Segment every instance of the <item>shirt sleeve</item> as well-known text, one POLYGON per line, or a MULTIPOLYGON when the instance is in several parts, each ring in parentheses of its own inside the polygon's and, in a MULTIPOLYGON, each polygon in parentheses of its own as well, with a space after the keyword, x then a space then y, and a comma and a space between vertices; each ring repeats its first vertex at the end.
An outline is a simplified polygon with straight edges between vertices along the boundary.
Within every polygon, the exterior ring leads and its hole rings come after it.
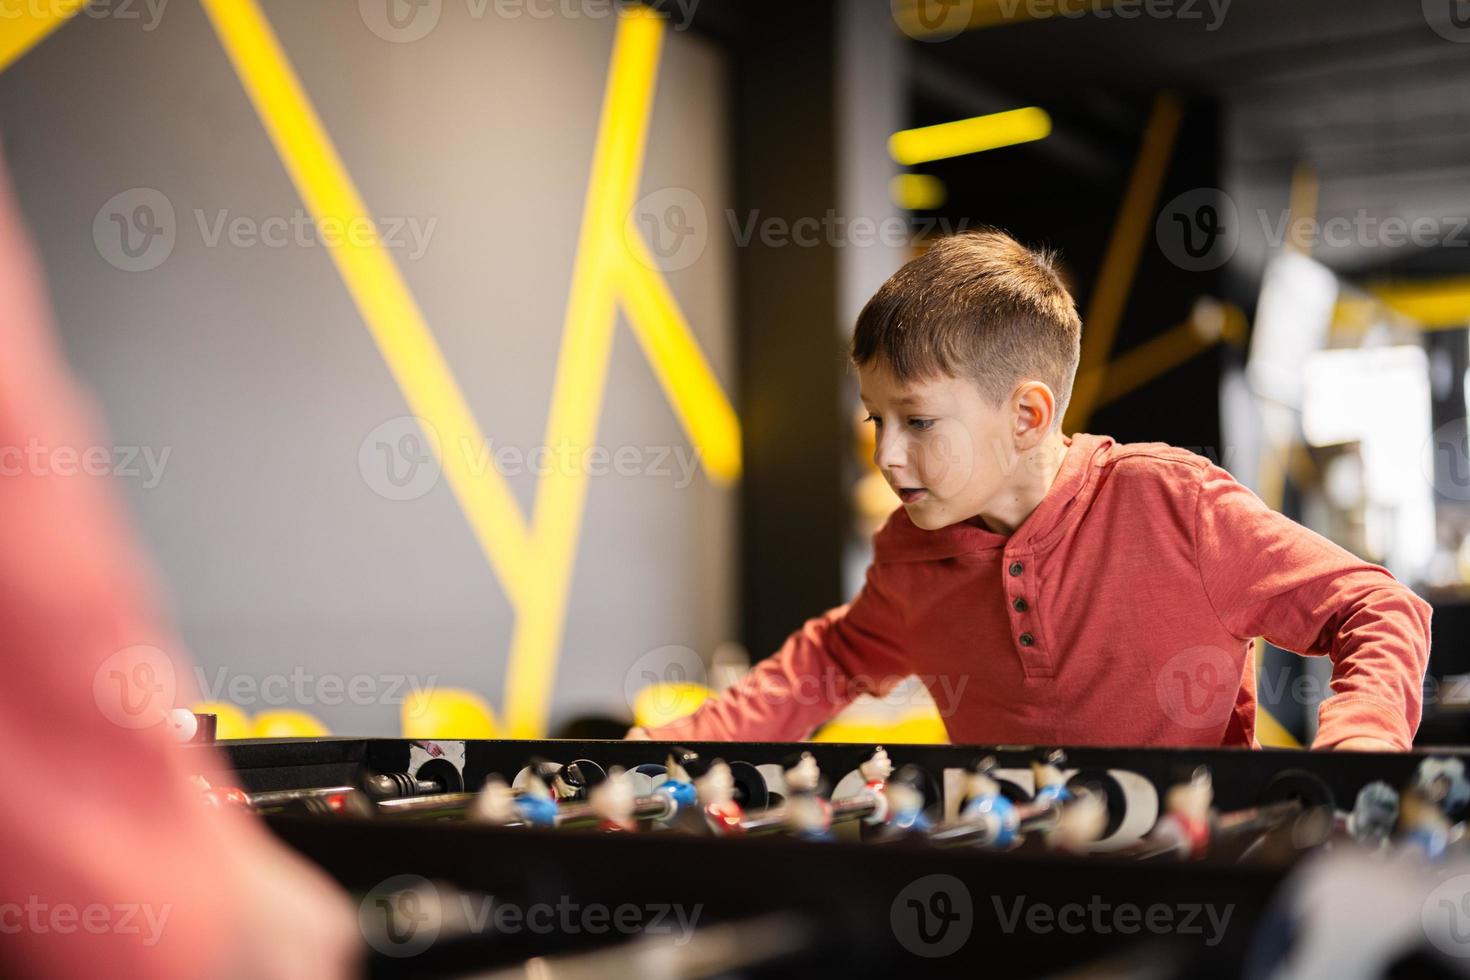
POLYGON ((228 976, 271 978, 352 976, 360 941, 349 900, 322 874, 281 845, 253 817, 206 808, 188 778, 191 771, 229 771, 225 760, 202 746, 186 755, 162 730, 163 711, 185 700, 190 667, 158 609, 158 596, 111 479, 76 461, 108 445, 61 361, 40 280, 0 163, 0 454, 0 629, 8 672, 0 691, 0 775, 14 804, 0 807, 0 844, 6 867, 0 878, 0 975, 38 978, 113 975, 175 980, 228 976), (24 453, 42 451, 46 456, 31 466, 24 453))
POLYGON ((850 604, 839 606, 809 621, 791 635, 777 653, 761 661, 738 683, 688 717, 648 731, 652 739, 674 741, 790 741, 802 739, 863 693, 884 694, 912 671, 901 647, 902 619, 900 606, 874 566, 870 566, 863 589, 850 604))
POLYGON ((1198 487, 1195 514, 1196 559, 1206 594, 1223 626, 1242 640, 1260 635, 1277 646, 1300 654, 1332 657, 1332 695, 1320 705, 1316 748, 1330 747, 1354 736, 1374 737, 1408 750, 1421 718, 1423 681, 1429 657, 1431 606, 1383 568, 1362 560, 1305 527, 1272 510, 1221 468, 1208 466, 1198 487))

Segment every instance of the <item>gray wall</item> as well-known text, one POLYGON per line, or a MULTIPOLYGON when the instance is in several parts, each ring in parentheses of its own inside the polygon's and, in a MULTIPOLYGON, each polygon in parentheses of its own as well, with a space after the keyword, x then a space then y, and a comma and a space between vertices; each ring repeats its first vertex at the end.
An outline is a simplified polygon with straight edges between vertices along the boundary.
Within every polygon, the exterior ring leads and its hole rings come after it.
MULTIPOLYGON (((477 689, 499 710, 513 613, 443 479, 420 499, 390 501, 372 490, 359 469, 359 447, 371 429, 408 411, 323 247, 207 246, 197 219, 291 217, 302 206, 198 4, 170 2, 158 21, 78 17, 0 77, 0 120, 13 179, 45 265, 67 353, 103 408, 114 444, 169 452, 161 481, 118 475, 163 574, 183 636, 210 683, 221 668, 259 684, 273 675, 437 675, 439 685, 477 689), (123 272, 108 261, 93 234, 94 217, 112 196, 136 187, 161 191, 175 211, 176 243, 166 261, 149 271, 123 272)), ((388 43, 367 29, 354 0, 264 0, 265 10, 373 215, 435 223, 424 255, 393 254, 486 434, 494 444, 532 448, 542 437, 614 24, 610 19, 503 18, 460 0, 445 0, 438 26, 416 43, 388 43)), ((686 490, 675 475, 592 478, 557 683, 553 720, 583 708, 625 713, 624 673, 641 653, 673 643, 707 654, 732 632, 734 490, 713 487, 701 470, 686 490)), ((714 220, 729 204, 724 106, 727 68, 722 53, 698 37, 668 32, 644 173, 644 194, 671 185, 695 191, 714 220)), ((599 445, 691 448, 625 323, 619 322, 599 433, 599 445)), ((699 262, 666 276, 727 392, 733 389, 731 241, 713 233, 699 262)), ((375 705, 302 704, 337 733, 396 733, 398 709, 384 689, 375 705)), ((524 512, 532 505, 534 476, 510 478, 524 512)))

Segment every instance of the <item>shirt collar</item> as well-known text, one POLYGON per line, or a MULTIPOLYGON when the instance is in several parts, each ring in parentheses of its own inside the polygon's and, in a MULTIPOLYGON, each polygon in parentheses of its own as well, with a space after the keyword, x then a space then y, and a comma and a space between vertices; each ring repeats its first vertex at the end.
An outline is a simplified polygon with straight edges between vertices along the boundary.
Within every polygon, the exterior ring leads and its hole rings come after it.
POLYGON ((975 525, 962 522, 932 531, 923 530, 914 525, 903 508, 899 507, 875 537, 875 559, 882 561, 906 561, 933 560, 987 551, 1008 549, 1030 551, 1045 547, 1079 519, 1096 488, 1097 465, 1115 441, 1110 437, 1079 433, 1065 439, 1068 448, 1055 479, 1040 503, 1011 536, 1003 535, 975 525))

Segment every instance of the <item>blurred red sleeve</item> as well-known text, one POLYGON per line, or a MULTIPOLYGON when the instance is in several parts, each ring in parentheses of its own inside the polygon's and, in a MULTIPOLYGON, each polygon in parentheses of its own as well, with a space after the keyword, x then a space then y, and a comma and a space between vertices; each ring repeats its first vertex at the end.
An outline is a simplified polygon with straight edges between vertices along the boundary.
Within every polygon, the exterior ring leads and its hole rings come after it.
POLYGON ((188 702, 188 662, 160 618, 150 573, 108 476, 66 461, 101 446, 101 428, 65 369, 52 330, 42 279, 8 189, 8 176, 0 171, 0 647, 8 674, 0 684, 0 850, 0 974, 34 977, 105 975, 192 978, 207 976, 340 976, 352 971, 357 943, 349 904, 321 874, 290 854, 250 817, 204 809, 159 721, 166 709, 188 702))

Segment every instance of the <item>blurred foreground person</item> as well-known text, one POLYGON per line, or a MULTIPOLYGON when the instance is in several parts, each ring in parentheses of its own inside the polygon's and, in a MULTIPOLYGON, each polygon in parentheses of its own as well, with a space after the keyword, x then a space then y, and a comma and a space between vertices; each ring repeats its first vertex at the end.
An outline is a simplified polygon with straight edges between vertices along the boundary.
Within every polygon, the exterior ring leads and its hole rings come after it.
POLYGON ((184 702, 187 660, 160 617, 149 570, 109 480, 112 455, 97 438, 101 430, 62 364, 39 271, 10 193, 8 175, 0 170, 0 648, 8 675, 0 684, 0 773, 0 853, 0 974, 30 977, 130 976, 158 978, 337 977, 353 972, 358 938, 347 898, 244 814, 204 808, 199 789, 190 784, 164 722, 170 709, 184 702))

